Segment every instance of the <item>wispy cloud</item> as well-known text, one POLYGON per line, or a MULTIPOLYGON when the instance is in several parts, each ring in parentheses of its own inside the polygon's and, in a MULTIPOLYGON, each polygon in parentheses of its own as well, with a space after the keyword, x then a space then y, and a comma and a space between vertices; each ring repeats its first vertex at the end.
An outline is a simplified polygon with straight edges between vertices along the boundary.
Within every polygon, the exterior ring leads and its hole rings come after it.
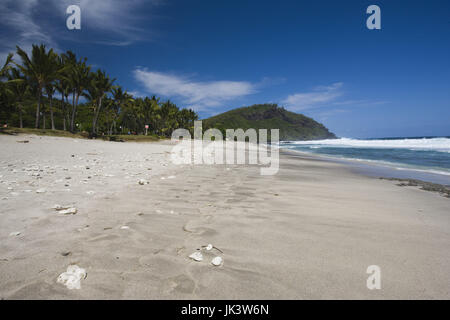
POLYGON ((126 46, 138 41, 151 39, 153 34, 139 26, 152 17, 152 7, 162 4, 165 0, 131 0, 127 1, 119 0, 1 0, 0 4, 0 28, 2 32, 0 39, 0 59, 4 58, 9 52, 14 52, 17 44, 28 52, 33 44, 43 43, 58 50, 58 43, 61 39, 77 41, 78 37, 68 37, 65 22, 67 17, 66 10, 69 5, 79 5, 81 9, 81 21, 82 31, 89 31, 83 34, 83 41, 105 45, 126 46))
POLYGON ((19 1, 9 0, 4 0, 0 2, 0 27, 3 31, 0 41, 0 59, 3 61, 7 54, 15 51, 15 46, 18 45, 27 51, 30 51, 32 43, 43 43, 56 48, 57 46, 55 41, 51 35, 33 18, 33 11, 40 1, 36 0, 19 1))
POLYGON ((322 121, 324 121, 331 117, 341 114, 349 112, 356 107, 369 107, 387 104, 390 102, 389 101, 364 99, 348 99, 349 92, 344 92, 344 84, 341 82, 337 82, 330 85, 324 86, 318 86, 307 92, 291 94, 280 102, 291 111, 300 112, 306 111, 310 114, 322 121))
POLYGON ((363 99, 361 100, 349 100, 337 101, 332 103, 333 106, 368 106, 381 105, 389 103, 389 101, 372 101, 363 99))
POLYGON ((280 102, 290 109, 296 111, 300 111, 314 108, 323 106, 327 103, 333 102, 344 93, 342 93, 343 82, 338 82, 328 86, 319 86, 315 88, 309 92, 298 93, 290 95, 286 98, 280 102))
POLYGON ((93 33, 101 33, 102 37, 93 41, 94 43, 118 46, 127 46, 137 41, 146 40, 152 37, 149 30, 139 27, 144 21, 154 18, 151 8, 163 4, 165 0, 94 0, 48 0, 62 12, 65 12, 67 7, 74 4, 80 7, 82 15, 82 27, 89 29, 93 33), (142 13, 145 6, 145 15, 142 13))
POLYGON ((210 109, 210 108, 220 106, 225 102, 245 96, 256 92, 257 85, 244 81, 205 81, 207 82, 196 81, 190 78, 166 73, 151 71, 141 68, 134 69, 134 77, 145 89, 148 94, 155 94, 164 96, 170 98, 179 98, 184 103, 198 111, 210 109))

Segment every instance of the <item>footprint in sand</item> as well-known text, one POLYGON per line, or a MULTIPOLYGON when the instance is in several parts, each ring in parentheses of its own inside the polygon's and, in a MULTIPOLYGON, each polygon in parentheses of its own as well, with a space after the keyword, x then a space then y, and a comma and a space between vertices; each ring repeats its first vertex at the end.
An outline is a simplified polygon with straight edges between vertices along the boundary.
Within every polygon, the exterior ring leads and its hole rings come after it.
POLYGON ((96 242, 111 241, 120 238, 120 236, 119 235, 111 234, 102 234, 95 236, 87 240, 89 242, 96 242))
POLYGON ((173 293, 173 292, 185 294, 191 294, 195 291, 196 285, 193 279, 188 276, 184 274, 180 274, 180 275, 170 278, 167 280, 168 290, 167 288, 167 293, 173 293))
POLYGON ((182 228, 185 232, 194 234, 198 235, 202 235, 210 237, 218 233, 217 232, 217 231, 211 228, 204 227, 200 226, 197 227, 192 225, 195 223, 192 221, 188 221, 182 228))

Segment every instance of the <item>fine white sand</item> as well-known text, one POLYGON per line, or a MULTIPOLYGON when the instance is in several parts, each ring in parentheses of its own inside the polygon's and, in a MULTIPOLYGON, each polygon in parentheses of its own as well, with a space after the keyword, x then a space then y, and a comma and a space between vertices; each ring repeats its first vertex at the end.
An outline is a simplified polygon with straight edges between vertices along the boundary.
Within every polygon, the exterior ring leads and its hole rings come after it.
POLYGON ((355 175, 344 165, 312 158, 282 155, 279 174, 272 176, 260 176, 259 166, 225 165, 208 166, 174 165, 170 160, 171 143, 121 143, 23 135, 19 136, 0 136, 0 299, 345 299, 450 299, 450 200, 438 194, 411 187, 398 187, 395 182, 355 175), (56 280, 72 265, 84 269, 86 276, 80 279, 80 289, 70 289, 56 280), (366 268, 377 264, 381 269, 381 290, 368 290, 366 268), (212 243, 216 248, 201 251, 203 260, 198 262, 188 257, 198 249, 212 243), (54 209, 55 204, 76 209, 76 214, 65 215, 54 209), (219 267, 210 263, 217 255, 223 259, 219 267))

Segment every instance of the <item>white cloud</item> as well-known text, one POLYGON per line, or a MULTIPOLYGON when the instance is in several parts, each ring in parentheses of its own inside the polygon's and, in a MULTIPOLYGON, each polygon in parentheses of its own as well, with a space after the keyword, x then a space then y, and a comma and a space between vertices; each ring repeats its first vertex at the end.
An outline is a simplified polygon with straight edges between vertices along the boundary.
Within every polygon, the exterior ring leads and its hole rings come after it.
POLYGON ((328 86, 322 86, 316 87, 313 91, 309 92, 292 94, 280 102, 288 108, 292 110, 297 111, 305 110, 323 106, 327 103, 332 102, 342 95, 342 89, 343 83, 338 82, 328 86))
POLYGON ((8 31, 3 33, 2 37, 0 40, 0 60, 3 62, 8 53, 16 51, 16 45, 27 51, 31 51, 31 47, 33 43, 42 43, 57 48, 56 42, 54 40, 32 17, 33 11, 38 4, 38 0, 28 0, 19 2, 12 0, 4 0, 0 2, 0 28, 8 31))
POLYGON ((197 110, 204 110, 212 107, 221 106, 224 102, 245 96, 255 92, 256 85, 245 81, 212 81, 204 82, 194 81, 188 78, 159 72, 149 71, 146 69, 137 68, 134 72, 134 77, 145 89, 148 94, 155 94, 167 97, 174 97, 181 98, 182 102, 187 104, 197 110))
POLYGON ((127 1, 119 0, 0 0, 0 27, 3 31, 0 37, 0 60, 4 59, 9 52, 15 52, 15 46, 17 45, 29 52, 33 44, 45 44, 49 47, 58 49, 58 40, 62 39, 76 41, 77 37, 69 38, 64 33, 66 27, 65 20, 67 16, 66 10, 69 5, 79 5, 81 9, 81 26, 83 31, 88 29, 89 33, 83 36, 83 41, 95 43, 119 46, 124 46, 140 40, 148 40, 152 35, 147 31, 137 26, 151 18, 152 11, 148 7, 163 3, 164 0, 131 0, 127 1), (142 9, 145 5, 145 17, 142 9))
POLYGON ((82 28, 88 28, 92 32, 103 32, 102 39, 95 41, 96 43, 120 46, 125 46, 137 41, 150 38, 149 32, 139 27, 140 22, 147 21, 153 18, 151 10, 148 10, 149 7, 158 5, 164 2, 163 0, 62 0, 47 0, 57 7, 61 12, 65 12, 67 7, 74 4, 79 6, 81 10, 82 22, 82 28), (145 17, 142 13, 142 9, 145 5, 145 17))

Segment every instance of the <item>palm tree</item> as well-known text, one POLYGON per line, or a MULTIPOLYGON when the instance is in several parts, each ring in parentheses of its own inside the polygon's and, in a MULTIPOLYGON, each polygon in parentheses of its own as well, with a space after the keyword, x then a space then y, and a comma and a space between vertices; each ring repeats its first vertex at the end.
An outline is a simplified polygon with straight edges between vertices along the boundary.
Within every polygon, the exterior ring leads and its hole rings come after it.
POLYGON ((169 136, 173 130, 174 129, 178 127, 177 114, 179 111, 178 107, 169 100, 168 101, 163 103, 161 106, 161 111, 160 111, 163 124, 163 128, 161 130, 164 135, 169 136))
POLYGON ((52 130, 55 130, 54 118, 53 105, 53 96, 59 84, 60 79, 62 79, 64 71, 68 68, 60 63, 61 57, 57 54, 53 52, 49 52, 48 57, 49 68, 47 69, 48 73, 47 78, 47 82, 45 86, 45 90, 49 99, 49 107, 51 119, 51 126, 52 130))
POLYGON ((12 59, 13 55, 11 52, 7 57, 3 66, 0 70, 0 77, 4 77, 6 76, 8 71, 11 67, 10 65, 13 60, 12 59))
POLYGON ((87 57, 79 60, 75 65, 71 65, 69 70, 69 81, 72 88, 72 92, 73 96, 72 101, 72 112, 70 124, 70 128, 71 132, 74 132, 75 119, 77 106, 78 106, 79 98, 83 94, 90 84, 91 72, 91 67, 86 64, 87 57))
POLYGON ((2 78, 7 77, 7 73, 11 67, 10 65, 12 61, 13 54, 11 52, 7 57, 3 66, 3 67, 0 68, 0 97, 2 101, 2 102, 6 100, 7 90, 6 83, 2 81, 2 78))
POLYGON ((55 83, 55 88, 61 95, 61 110, 63 121, 63 130, 66 131, 67 129, 67 124, 70 120, 66 107, 66 99, 68 105, 68 97, 70 93, 71 88, 70 83, 70 71, 73 65, 75 65, 76 61, 75 55, 70 51, 66 51, 68 52, 57 57, 57 62, 59 66, 60 72, 59 76, 55 83))
POLYGON ((11 68, 7 76, 9 81, 7 82, 8 86, 8 90, 12 97, 13 103, 18 112, 19 116, 19 124, 20 128, 23 128, 23 114, 25 110, 24 107, 24 103, 26 99, 31 93, 31 89, 24 76, 21 75, 19 70, 15 68, 11 68))
POLYGON ((193 133, 193 131, 194 121, 198 119, 198 115, 191 109, 181 109, 183 110, 179 111, 177 115, 178 117, 179 127, 187 129, 193 133))
POLYGON ((67 122, 66 124, 67 116, 65 101, 65 98, 66 90, 68 90, 68 84, 61 78, 60 77, 55 84, 55 88, 61 95, 61 111, 63 122, 63 130, 66 131, 67 129, 67 122))
POLYGON ((122 106, 121 115, 121 121, 122 125, 126 127, 132 131, 138 132, 142 127, 144 121, 143 120, 145 116, 144 113, 144 102, 142 98, 137 98, 131 103, 126 103, 122 106))
POLYGON ((91 79, 90 84, 87 89, 88 93, 86 95, 93 105, 94 111, 93 121, 92 126, 92 134, 96 134, 97 123, 101 108, 103 99, 107 96, 105 95, 112 90, 115 79, 111 79, 107 76, 105 72, 98 69, 93 75, 91 79))
POLYGON ((36 116, 35 127, 38 129, 42 94, 43 89, 53 81, 57 76, 58 69, 57 68, 54 57, 56 53, 51 48, 47 53, 45 45, 41 44, 40 46, 36 45, 33 45, 32 50, 31 59, 29 58, 27 53, 18 46, 17 47, 17 53, 22 61, 22 65, 15 63, 15 64, 25 76, 30 84, 37 86, 37 95, 38 101, 36 109, 36 116))
POLYGON ((159 105, 159 99, 154 96, 150 98, 146 97, 144 100, 145 114, 146 118, 145 122, 150 125, 150 130, 154 132, 155 133, 157 133, 160 127, 161 123, 161 109, 159 105))
POLYGON ((73 100, 74 102, 75 93, 71 81, 71 75, 72 69, 76 66, 77 62, 76 55, 72 51, 68 51, 65 53, 61 54, 58 60, 58 65, 59 63, 61 69, 61 73, 56 85, 57 90, 61 93, 61 106, 63 118, 63 129, 67 131, 67 125, 70 124, 70 120, 69 109, 65 107, 70 105, 69 100, 69 95, 73 93, 73 100))
POLYGON ((51 83, 49 84, 47 84, 45 88, 47 95, 49 99, 49 106, 51 121, 51 129, 54 130, 55 130, 54 120, 53 109, 53 95, 55 92, 55 85, 51 83))
POLYGON ((112 118, 111 125, 109 134, 111 135, 113 131, 113 126, 116 131, 116 123, 125 104, 134 102, 134 100, 132 96, 127 93, 127 91, 123 91, 122 87, 118 86, 117 86, 112 89, 113 102, 111 105, 111 109, 110 107, 112 118))

